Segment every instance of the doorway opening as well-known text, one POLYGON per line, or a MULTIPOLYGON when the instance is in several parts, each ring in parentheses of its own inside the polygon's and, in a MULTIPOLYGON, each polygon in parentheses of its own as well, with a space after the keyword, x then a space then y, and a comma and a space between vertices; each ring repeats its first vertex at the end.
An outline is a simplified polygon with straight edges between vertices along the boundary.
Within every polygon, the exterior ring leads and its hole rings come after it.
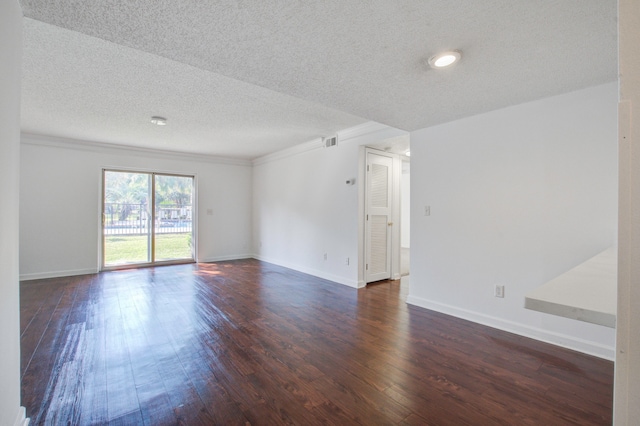
POLYGON ((195 258, 193 201, 194 197, 194 176, 111 170, 103 169, 102 221, 102 270, 135 266, 154 265, 166 263, 178 263, 193 262, 195 258))
POLYGON ((362 253, 360 286, 379 280, 389 279, 396 280, 409 275, 410 270, 410 137, 408 134, 369 144, 363 148, 362 161, 363 166, 362 171, 363 184, 360 188, 364 192, 361 198, 362 226, 362 253), (381 216, 388 215, 384 221, 379 216, 377 221, 372 222, 371 212, 375 213, 380 209, 376 207, 372 210, 372 203, 381 205, 381 193, 384 193, 388 203, 381 216), (385 172, 389 174, 389 181, 384 181, 385 172), (373 172, 373 163, 376 163, 377 174, 373 172), (383 244, 388 248, 383 250, 383 244), (372 261, 374 266, 372 274, 372 261), (383 223, 385 228, 383 233, 383 223))

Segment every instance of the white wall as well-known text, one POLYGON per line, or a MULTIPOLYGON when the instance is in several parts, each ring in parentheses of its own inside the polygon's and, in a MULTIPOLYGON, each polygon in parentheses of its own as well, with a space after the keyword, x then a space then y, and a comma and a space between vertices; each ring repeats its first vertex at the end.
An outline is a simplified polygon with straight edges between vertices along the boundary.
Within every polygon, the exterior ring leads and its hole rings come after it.
POLYGON ((71 275, 96 272, 99 267, 101 179, 103 168, 196 174, 198 224, 197 231, 197 261, 208 261, 247 257, 251 254, 251 163, 227 164, 203 157, 119 149, 96 144, 82 143, 28 135, 23 135, 21 148, 20 235, 20 273, 22 279, 71 275), (213 215, 206 215, 208 209, 213 210, 213 215))
POLYGON ((20 94, 22 43, 22 11, 17 0, 0 1, 0 98, 0 192, 2 199, 0 207, 0 284, 0 357, 0 425, 17 425, 20 420, 24 418, 24 410, 20 408, 20 367, 19 292, 18 228, 19 218, 19 148, 20 126, 20 94))
POLYGON ((414 304, 612 359, 615 333, 612 329, 523 309, 525 294, 615 243, 617 226, 617 125, 617 84, 611 83, 588 89, 503 109, 411 133, 411 240, 411 284, 409 302, 414 304), (505 299, 493 298, 493 289, 495 284, 506 285, 505 299), (431 216, 423 216, 425 205, 431 206, 431 216))
POLYGON ((638 332, 640 328, 640 239, 640 121, 636 118, 640 116, 640 54, 638 47, 640 40, 640 3, 636 0, 619 0, 619 62, 620 84, 619 145, 620 179, 619 252, 617 330, 617 347, 615 369, 614 410, 614 425, 636 425, 640 416, 640 405, 638 401, 640 394, 640 340, 638 332))
POLYGON ((410 162, 402 162, 401 189, 401 247, 408 248, 410 247, 410 175, 410 162))
POLYGON ((340 133, 339 145, 331 148, 321 148, 320 141, 313 141, 295 148, 261 158, 254 162, 253 189, 253 239, 256 258, 354 287, 362 285, 361 268, 358 261, 362 246, 360 211, 363 207, 359 192, 362 182, 360 166, 362 159, 361 146, 403 134, 398 130, 372 123, 340 133), (346 179, 357 178, 356 185, 346 185, 346 179), (323 259, 327 252, 327 260, 323 259), (349 265, 345 264, 349 257, 349 265))

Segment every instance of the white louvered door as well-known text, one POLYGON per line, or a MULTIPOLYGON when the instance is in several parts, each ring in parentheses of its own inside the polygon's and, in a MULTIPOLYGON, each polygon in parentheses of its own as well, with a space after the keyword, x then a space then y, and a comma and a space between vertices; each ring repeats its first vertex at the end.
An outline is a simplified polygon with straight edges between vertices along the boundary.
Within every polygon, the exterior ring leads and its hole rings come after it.
POLYGON ((367 152, 366 188, 365 237, 366 250, 365 271, 365 283, 391 278, 391 254, 392 180, 392 173, 393 161, 391 157, 367 152))

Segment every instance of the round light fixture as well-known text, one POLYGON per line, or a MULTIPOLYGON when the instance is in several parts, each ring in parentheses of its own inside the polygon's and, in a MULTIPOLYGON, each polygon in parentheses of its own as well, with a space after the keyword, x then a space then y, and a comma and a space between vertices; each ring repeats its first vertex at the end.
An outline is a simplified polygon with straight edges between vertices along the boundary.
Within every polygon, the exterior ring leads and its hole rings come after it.
POLYGON ((457 50, 443 52, 433 56, 428 59, 428 63, 431 68, 438 69, 448 67, 459 61, 461 57, 461 51, 457 50))
POLYGON ((410 157, 410 152, 408 149, 405 153, 405 156, 410 157))
POLYGON ((167 124, 167 119, 163 117, 155 116, 154 115, 151 119, 151 123, 152 123, 159 126, 163 126, 167 124))

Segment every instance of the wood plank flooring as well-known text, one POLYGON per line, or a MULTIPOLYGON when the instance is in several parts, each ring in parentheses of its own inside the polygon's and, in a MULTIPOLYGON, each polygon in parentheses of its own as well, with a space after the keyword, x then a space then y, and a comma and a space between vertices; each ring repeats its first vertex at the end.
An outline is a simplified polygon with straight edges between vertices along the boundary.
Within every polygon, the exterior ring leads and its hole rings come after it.
POLYGON ((612 418, 613 363, 405 304, 408 289, 399 282, 384 282, 356 290, 253 259, 209 264, 192 264, 108 272, 101 274, 23 282, 21 288, 22 402, 33 425, 68 425, 110 424, 129 425, 279 425, 353 424, 444 425, 607 425, 612 418))

